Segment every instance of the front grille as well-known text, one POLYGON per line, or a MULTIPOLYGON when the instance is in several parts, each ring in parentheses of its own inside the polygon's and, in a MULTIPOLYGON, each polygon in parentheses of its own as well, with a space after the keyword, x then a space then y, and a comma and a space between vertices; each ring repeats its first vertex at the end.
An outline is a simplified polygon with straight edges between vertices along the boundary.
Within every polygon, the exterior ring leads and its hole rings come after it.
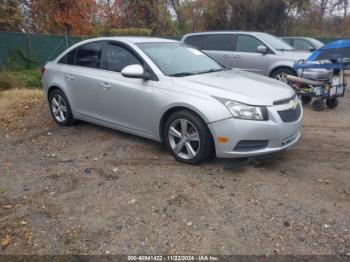
POLYGON ((295 109, 290 109, 282 111, 278 111, 279 115, 283 122, 294 122, 298 120, 301 114, 301 106, 299 102, 297 106, 295 109))
POLYGON ((247 152, 252 151, 259 150, 263 149, 267 147, 269 141, 267 140, 243 140, 239 141, 234 149, 234 151, 241 152, 247 152))

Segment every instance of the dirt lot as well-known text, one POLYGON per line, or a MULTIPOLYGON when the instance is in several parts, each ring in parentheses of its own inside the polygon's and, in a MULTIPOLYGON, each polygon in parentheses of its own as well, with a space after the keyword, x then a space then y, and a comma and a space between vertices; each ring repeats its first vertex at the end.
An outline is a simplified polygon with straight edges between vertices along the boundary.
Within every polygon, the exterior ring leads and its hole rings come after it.
POLYGON ((13 105, 10 112, 0 116, 0 254, 227 254, 350 254, 350 96, 343 98, 338 108, 318 113, 306 106, 303 136, 297 146, 270 159, 249 164, 239 169, 232 169, 238 163, 233 160, 214 160, 209 163, 198 166, 183 165, 175 161, 160 144, 130 135, 84 123, 68 128, 57 127, 51 120, 46 104, 36 92, 13 105))

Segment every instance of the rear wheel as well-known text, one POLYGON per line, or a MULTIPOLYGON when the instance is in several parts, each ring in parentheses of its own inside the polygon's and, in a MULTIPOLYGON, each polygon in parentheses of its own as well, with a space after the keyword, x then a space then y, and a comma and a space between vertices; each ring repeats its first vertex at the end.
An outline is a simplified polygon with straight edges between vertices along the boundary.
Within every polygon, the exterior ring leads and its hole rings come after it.
POLYGON ((328 108, 333 109, 337 107, 339 103, 339 100, 336 98, 330 98, 326 100, 326 104, 328 108))
POLYGON ((170 153, 179 161, 190 164, 198 164, 208 159, 211 155, 213 151, 213 144, 209 129, 202 119, 195 114, 189 111, 182 110, 174 113, 168 118, 165 124, 164 139, 166 145, 170 153))
POLYGON ((68 100, 62 91, 58 89, 56 89, 51 92, 49 99, 50 110, 53 118, 55 122, 59 125, 64 126, 69 126, 75 124, 76 121, 73 116, 68 100))
POLYGON ((270 75, 270 77, 281 81, 286 82, 285 75, 288 75, 297 76, 296 72, 293 69, 285 67, 281 67, 283 68, 278 68, 274 70, 273 71, 270 75))

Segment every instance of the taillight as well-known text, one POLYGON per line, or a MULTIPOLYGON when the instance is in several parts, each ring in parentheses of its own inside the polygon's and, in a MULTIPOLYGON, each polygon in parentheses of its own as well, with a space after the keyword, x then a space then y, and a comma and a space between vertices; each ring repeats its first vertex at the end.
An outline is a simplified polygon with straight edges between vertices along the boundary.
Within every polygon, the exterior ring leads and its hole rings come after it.
POLYGON ((46 68, 45 70, 45 67, 42 67, 41 70, 41 76, 43 76, 45 72, 46 68))

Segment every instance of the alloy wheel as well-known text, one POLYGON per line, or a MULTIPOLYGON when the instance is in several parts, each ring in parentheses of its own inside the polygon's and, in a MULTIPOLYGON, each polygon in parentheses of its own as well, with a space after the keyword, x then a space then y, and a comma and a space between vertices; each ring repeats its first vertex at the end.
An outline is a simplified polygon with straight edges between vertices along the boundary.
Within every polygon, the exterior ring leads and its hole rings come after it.
POLYGON ((275 79, 283 82, 287 82, 286 76, 284 72, 282 72, 278 74, 275 76, 275 79))
POLYGON ((55 94, 52 98, 51 102, 51 106, 53 114, 55 118, 58 122, 64 122, 67 118, 67 109, 65 101, 63 97, 59 94, 55 94))
POLYGON ((200 138, 199 133, 195 126, 189 121, 185 119, 177 119, 172 122, 169 128, 168 135, 169 142, 172 149, 177 156, 181 158, 189 160, 194 158, 197 156, 200 149, 200 138))

